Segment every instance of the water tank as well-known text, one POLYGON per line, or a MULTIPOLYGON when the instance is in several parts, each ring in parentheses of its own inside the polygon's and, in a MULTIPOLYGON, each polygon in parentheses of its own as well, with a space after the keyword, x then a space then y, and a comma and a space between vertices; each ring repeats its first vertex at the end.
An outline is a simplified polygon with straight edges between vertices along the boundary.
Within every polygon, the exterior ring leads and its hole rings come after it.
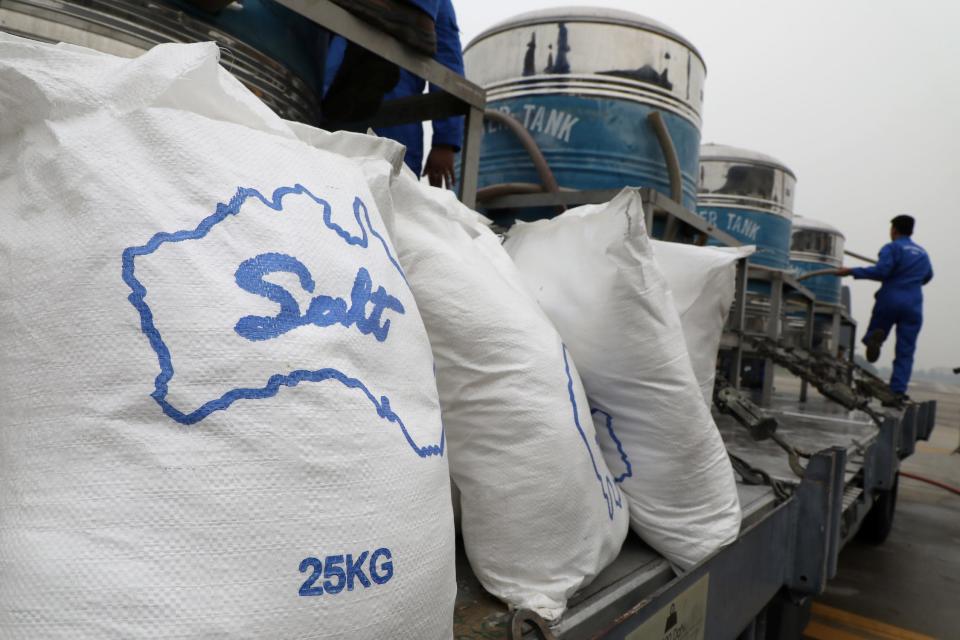
POLYGON ((698 213, 719 228, 744 243, 756 245, 758 251, 748 260, 754 264, 779 269, 789 270, 792 209, 797 178, 785 164, 765 154, 725 145, 705 144, 700 148, 700 165, 698 213))
MULTIPOLYGON (((318 98, 308 83, 275 58, 209 23, 179 10, 173 6, 153 0, 85 0, 81 2, 61 0, 0 0, 0 30, 45 42, 62 42, 83 46, 114 55, 134 57, 160 43, 214 41, 222 47, 221 64, 283 118, 315 124, 318 111, 318 98)), ((224 10, 246 10, 242 5, 224 10)))
MULTIPOLYGON (((588 7, 574 7, 527 12, 505 21, 480 34, 465 47, 464 56, 467 78, 487 89, 488 107, 512 115, 531 133, 544 154, 561 188, 594 189, 646 186, 670 195, 669 177, 661 147, 646 117, 655 110, 661 113, 676 149, 682 173, 684 206, 695 208, 705 64, 692 44, 667 26, 631 12, 588 7)), ((504 183, 540 183, 527 153, 509 130, 488 122, 481 146, 479 187, 504 183)))
MULTIPOLYGON (((793 220, 790 254, 791 267, 799 275, 814 271, 839 268, 842 264, 845 238, 839 230, 826 223, 797 215, 793 220)), ((841 302, 841 280, 838 276, 824 275, 806 279, 802 283, 815 294, 817 302, 839 306, 841 302)))

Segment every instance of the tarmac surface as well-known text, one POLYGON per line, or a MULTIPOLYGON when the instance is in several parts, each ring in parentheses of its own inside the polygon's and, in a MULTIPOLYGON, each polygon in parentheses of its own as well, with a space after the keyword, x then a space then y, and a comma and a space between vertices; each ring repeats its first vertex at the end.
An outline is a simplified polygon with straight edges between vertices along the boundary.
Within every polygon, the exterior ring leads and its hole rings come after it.
MULTIPOLYGON (((838 574, 813 606, 811 621, 804 633, 805 637, 816 640, 857 640, 861 639, 918 640, 929 638, 960 639, 960 497, 942 489, 901 476, 893 530, 884 544, 875 546, 854 540, 840 553, 838 574)), ((911 385, 910 395, 919 400, 938 399, 937 424, 929 442, 918 442, 915 454, 902 463, 902 470, 960 487, 960 385, 919 382, 911 385)))

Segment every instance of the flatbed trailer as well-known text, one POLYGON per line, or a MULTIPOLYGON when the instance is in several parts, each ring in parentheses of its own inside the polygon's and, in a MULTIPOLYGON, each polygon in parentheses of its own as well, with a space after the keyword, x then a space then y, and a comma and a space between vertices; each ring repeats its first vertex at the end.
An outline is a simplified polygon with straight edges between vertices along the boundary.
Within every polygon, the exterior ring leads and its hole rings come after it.
MULTIPOLYGON (((866 413, 850 412, 817 396, 802 404, 784 394, 777 394, 770 412, 779 422, 778 434, 801 451, 817 451, 804 460, 803 478, 798 477, 783 449, 771 440, 758 442, 728 415, 715 416, 729 452, 768 475, 772 484, 750 484, 740 479, 738 486, 744 517, 739 538, 682 575, 676 575, 669 563, 631 532, 616 560, 570 600, 568 611, 547 633, 562 638, 798 638, 805 624, 811 596, 819 595, 836 572, 839 551, 863 528, 867 537, 882 537, 892 518, 899 461, 913 452, 915 440, 928 438, 935 419, 935 405, 932 401, 887 414, 879 427, 866 413)), ((511 631, 513 616, 504 605, 484 592, 458 545, 458 590, 454 638, 550 637, 517 620, 522 634, 511 631)))
MULTIPOLYGON (((729 452, 746 463, 749 477, 737 482, 744 520, 738 538, 682 575, 631 531, 617 559, 572 598, 564 615, 549 629, 528 612, 513 612, 486 592, 473 574, 458 537, 457 551, 457 598, 454 621, 455 639, 539 637, 585 638, 799 638, 811 597, 821 593, 836 572, 838 552, 860 530, 880 540, 893 519, 899 461, 913 453, 916 440, 928 438, 935 422, 936 404, 930 401, 887 412, 879 424, 864 412, 850 412, 816 395, 803 403, 786 394, 773 394, 772 371, 764 381, 764 406, 780 424, 777 433, 805 455, 801 478, 785 450, 771 440, 757 441, 729 415, 714 414, 729 452)), ((475 207, 480 140, 486 99, 484 90, 345 11, 331 0, 280 0, 281 4, 427 80, 443 91, 387 102, 368 124, 382 126, 457 115, 467 116, 459 185, 461 201, 475 207)), ((649 229, 656 217, 666 218, 666 240, 691 236, 711 237, 729 245, 737 242, 671 198, 650 189, 641 189, 649 229)), ((484 200, 486 209, 535 206, 558 207, 609 201, 619 190, 575 191, 502 195, 484 200)), ((740 328, 725 336, 724 348, 736 352, 733 369, 738 372, 744 332, 745 268, 740 270, 738 301, 734 315, 740 328)), ((782 273, 771 274, 778 301, 790 291, 812 300, 802 287, 782 273)), ((657 131, 672 176, 680 176, 671 140, 657 131)), ((780 335, 777 311, 765 334, 776 341, 780 335)), ((15 0, 0 0, 0 9, 20 6, 15 0)), ((846 314, 834 323, 853 322, 846 314)), ((805 381, 799 398, 807 399, 805 381)))

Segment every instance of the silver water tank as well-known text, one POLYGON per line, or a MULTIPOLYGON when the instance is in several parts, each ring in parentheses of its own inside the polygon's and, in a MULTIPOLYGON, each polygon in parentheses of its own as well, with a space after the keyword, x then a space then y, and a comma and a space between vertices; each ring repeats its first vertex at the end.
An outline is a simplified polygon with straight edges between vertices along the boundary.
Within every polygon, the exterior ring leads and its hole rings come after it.
MULTIPOLYGON (((798 275, 828 269, 841 268, 843 261, 845 237, 840 230, 825 222, 798 216, 793 221, 790 258, 792 267, 798 275)), ((841 281, 838 276, 828 275, 821 275, 805 279, 803 284, 814 293, 818 302, 833 305, 839 305, 841 301, 841 281)))
POLYGON ((698 204, 698 213, 719 228, 744 243, 756 245, 758 251, 749 259, 751 263, 784 270, 790 268, 790 242, 796 179, 794 174, 785 164, 770 156, 750 150, 724 145, 706 144, 701 147, 698 204))
MULTIPOLYGON (((682 176, 683 202, 690 210, 695 206, 705 63, 693 45, 674 30, 649 18, 625 11, 592 7, 568 7, 523 13, 498 24, 475 37, 463 50, 467 78, 487 89, 488 108, 511 114, 529 131, 541 149, 561 187, 580 189, 620 188, 627 185, 652 187, 670 196, 670 180, 664 156, 647 116, 659 111, 676 148, 682 176)), ((523 147, 507 129, 489 123, 481 144, 480 187, 519 182, 536 183, 540 181, 523 147)))
MULTIPOLYGON (((843 262, 845 237, 840 230, 825 222, 804 217, 796 216, 793 220, 791 247, 791 267, 797 277, 812 272, 839 268, 843 262)), ((813 347, 836 354, 839 336, 834 336, 833 315, 830 311, 842 305, 841 295, 842 287, 841 278, 833 275, 819 275, 804 279, 801 283, 815 295, 820 312, 815 315, 813 338, 813 347)), ((806 327, 795 314, 788 318, 789 331, 798 337, 801 333, 801 326, 806 327)))
MULTIPOLYGON (((747 260, 753 265, 785 271, 790 268, 789 256, 791 225, 796 182, 796 177, 785 164, 768 155, 747 149, 711 143, 701 146, 698 202, 697 213, 720 229, 748 245, 756 245, 756 252, 747 260)), ((761 279, 750 279, 746 294, 746 330, 752 333, 766 333, 771 311, 771 284, 761 279)), ((785 309, 781 309, 780 319, 782 330, 786 327, 785 309)))
POLYGON ((317 96, 308 83, 274 58, 207 22, 194 17, 170 5, 151 0, 0 0, 0 30, 16 35, 46 42, 65 42, 124 57, 134 57, 161 43, 215 41, 222 48, 221 64, 283 118, 314 124, 319 113, 317 96))

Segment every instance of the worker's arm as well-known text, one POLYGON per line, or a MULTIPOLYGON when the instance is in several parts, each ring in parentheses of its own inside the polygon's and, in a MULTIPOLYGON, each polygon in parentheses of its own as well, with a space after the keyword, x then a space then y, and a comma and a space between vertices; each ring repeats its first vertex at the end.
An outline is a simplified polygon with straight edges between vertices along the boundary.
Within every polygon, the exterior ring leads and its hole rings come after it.
POLYGON ((895 244, 891 242, 884 246, 879 253, 879 258, 876 265, 868 267, 861 267, 850 269, 848 273, 856 279, 867 279, 881 281, 886 280, 894 270, 897 260, 897 250, 895 244))
POLYGON ((927 284, 933 279, 934 273, 932 268, 932 264, 928 262, 928 271, 927 275, 923 278, 923 285, 927 284))
MULTIPOLYGON (((454 185, 456 181, 454 167, 456 154, 461 148, 464 130, 463 116, 452 117, 433 121, 433 130, 432 147, 425 164, 424 171, 432 186, 454 185)), ((441 0, 436 20, 437 46, 436 60, 459 75, 464 75, 464 69, 460 36, 453 7, 450 0, 441 0)), ((431 85, 430 92, 441 91, 431 85)))

